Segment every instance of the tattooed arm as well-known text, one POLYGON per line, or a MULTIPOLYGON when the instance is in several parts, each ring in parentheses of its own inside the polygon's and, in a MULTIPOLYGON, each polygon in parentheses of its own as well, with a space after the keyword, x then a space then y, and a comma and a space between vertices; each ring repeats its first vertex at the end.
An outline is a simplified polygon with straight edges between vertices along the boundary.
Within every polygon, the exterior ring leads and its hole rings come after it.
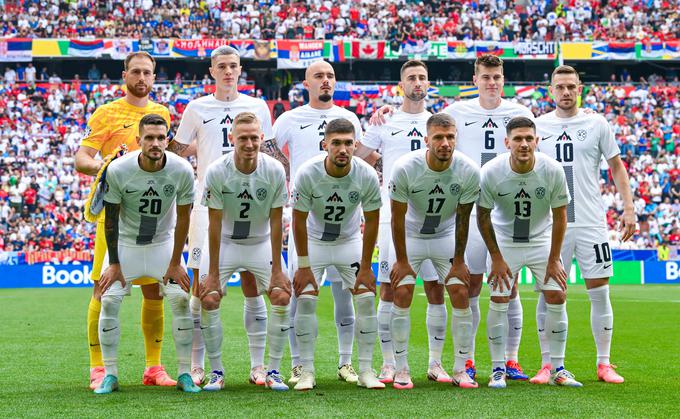
POLYGON ((272 139, 267 140, 262 144, 261 151, 270 156, 274 158, 282 163, 285 169, 286 175, 287 180, 290 180, 290 166, 288 158, 285 155, 280 149, 276 141, 273 137, 272 139))
POLYGON ((105 201, 105 234, 109 257, 109 265, 99 278, 99 288, 103 294, 115 281, 120 281, 123 288, 127 285, 122 274, 118 252, 119 226, 119 220, 120 204, 113 204, 105 201))
POLYGON ((196 143, 195 141, 190 144, 184 144, 174 140, 168 144, 167 150, 172 152, 182 157, 187 157, 196 154, 196 143))

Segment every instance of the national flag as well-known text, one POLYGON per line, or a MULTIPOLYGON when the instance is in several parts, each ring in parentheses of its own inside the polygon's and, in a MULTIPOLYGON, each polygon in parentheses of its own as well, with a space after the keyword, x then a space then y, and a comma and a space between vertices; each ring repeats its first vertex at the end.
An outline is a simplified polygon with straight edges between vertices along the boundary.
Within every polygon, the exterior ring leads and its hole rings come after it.
POLYGON ((478 96, 478 88, 475 86, 460 86, 459 91, 460 97, 469 97, 469 98, 478 96))
POLYGON ((7 62, 28 62, 32 60, 32 39, 28 38, 11 38, 7 39, 0 39, 0 61, 7 62))
POLYGON ((68 55, 76 57, 100 57, 104 49, 104 42, 102 39, 90 41, 87 41, 71 39, 69 40, 68 55))
POLYGON ((352 57, 356 59, 383 59, 385 50, 385 41, 376 41, 352 40, 352 57))
POLYGON ((254 45, 254 40, 233 40, 229 42, 229 46, 230 46, 238 51, 241 58, 254 58, 254 54, 255 50, 254 45))
POLYGON ((475 58, 475 52, 474 43, 470 42, 462 41, 447 41, 447 54, 448 58, 475 58))
POLYGON ((230 44, 230 40, 218 39, 177 39, 173 41, 172 47, 172 51, 175 56, 192 57, 209 57, 213 50, 221 46, 230 44))
POLYGON ((608 42, 608 48, 609 58, 624 59, 635 59, 635 42, 608 42))
POLYGON ((293 40, 284 40, 280 39, 276 41, 277 47, 277 69, 298 68, 306 68, 314 62, 323 59, 324 42, 321 40, 303 41, 293 40))
POLYGON ((504 49, 500 47, 495 43, 483 43, 485 44, 476 43, 475 48, 477 57, 484 55, 489 54, 497 56, 501 56, 504 55, 505 51, 504 49))
POLYGON ((334 42, 333 40, 330 48, 329 61, 334 62, 345 62, 346 60, 344 50, 344 40, 338 40, 334 42))

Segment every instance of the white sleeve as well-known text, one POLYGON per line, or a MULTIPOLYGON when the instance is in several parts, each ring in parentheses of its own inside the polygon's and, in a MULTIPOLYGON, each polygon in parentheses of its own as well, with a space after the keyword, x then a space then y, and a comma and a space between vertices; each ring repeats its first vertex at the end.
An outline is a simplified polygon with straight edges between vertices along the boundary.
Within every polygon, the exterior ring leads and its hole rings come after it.
POLYGON ((354 125, 355 133, 355 140, 360 141, 361 141, 362 136, 363 132, 360 122, 358 118, 355 114, 351 113, 351 115, 349 119, 352 124, 354 125))
POLYGON ((470 174, 466 183, 460 193, 459 204, 466 204, 471 203, 477 201, 480 195, 480 175, 479 170, 470 170, 470 174))
POLYGON ((389 193, 390 199, 400 202, 404 203, 408 202, 409 195, 406 170, 403 166, 399 165, 393 168, 392 173, 392 177, 389 183, 389 193))
POLYGON ((478 206, 485 208, 490 209, 494 208, 493 183, 493 179, 491 179, 489 175, 489 171, 482 169, 480 176, 480 194, 478 202, 478 206))
POLYGON ((366 131, 363 136, 361 140, 361 144, 365 146, 374 150, 379 150, 382 146, 382 138, 381 134, 382 128, 379 126, 371 125, 366 131))
POLYGON ((258 116, 261 120, 262 128, 264 135, 264 141, 274 138, 271 119, 272 119, 270 111, 268 106, 265 101, 261 101, 260 108, 257 112, 258 116))
POLYGON ((306 179, 304 176, 304 172, 300 171, 297 176, 295 180, 294 203, 293 209, 304 212, 310 212, 312 205, 312 200, 310 192, 306 189, 306 179))
POLYGON ((362 198, 362 207, 364 211, 374 211, 379 209, 382 205, 381 198, 381 194, 379 180, 378 176, 374 169, 367 170, 366 180, 364 186, 364 194, 362 198))
MULTIPOLYGON (((286 134, 288 124, 286 124, 288 118, 285 112, 275 120, 273 125, 272 132, 273 137, 276 141, 276 143, 281 150, 288 142, 288 137, 286 134)), ((266 140, 266 134, 265 137, 266 140)))
POLYGON ((276 208, 283 207, 286 203, 288 199, 286 184, 286 177, 285 170, 280 162, 277 161, 275 165, 275 170, 273 171, 274 177, 273 181, 274 189, 274 198, 272 202, 272 208, 276 208))
POLYGON ((198 123, 196 118, 197 114, 193 111, 193 107, 190 103, 184 110, 180 124, 174 136, 174 140, 182 144, 189 145, 193 141, 198 123))
POLYGON ((209 208, 223 210, 222 190, 222 186, 218 180, 216 170, 214 170, 215 166, 211 164, 208 168, 204 181, 204 187, 202 200, 201 204, 209 208))
POLYGON ((550 198, 551 202, 550 203, 551 208, 557 208, 568 205, 571 199, 568 189, 564 172, 561 167, 557 167, 556 170, 553 170, 553 179, 552 192, 550 198))
POLYGON ((119 183, 117 179, 117 172, 115 167, 110 167, 116 162, 112 162, 107 169, 107 170, 104 200, 105 201, 112 204, 120 204, 122 200, 122 191, 120 187, 119 183))
POLYGON ((600 151, 607 161, 608 160, 620 154, 620 150, 617 143, 613 132, 609 123, 601 116, 600 131, 598 146, 600 151))
POLYGON ((194 188, 193 169, 188 165, 183 165, 182 169, 184 169, 181 174, 183 178, 179 186, 179 190, 177 192, 176 205, 186 205, 194 203, 194 188))

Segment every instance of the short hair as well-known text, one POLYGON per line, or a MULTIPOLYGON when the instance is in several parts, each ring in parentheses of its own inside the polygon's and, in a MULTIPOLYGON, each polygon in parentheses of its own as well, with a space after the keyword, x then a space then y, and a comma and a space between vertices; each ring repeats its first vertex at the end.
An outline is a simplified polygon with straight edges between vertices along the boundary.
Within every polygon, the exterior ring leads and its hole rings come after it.
POLYGON ((155 59, 148 52, 142 51, 138 51, 136 52, 132 52, 127 55, 124 61, 124 71, 128 71, 130 61, 134 58, 138 57, 145 58, 149 59, 152 63, 152 67, 155 72, 156 63, 155 59))
POLYGON ((140 120, 139 125, 139 136, 142 137, 143 129, 144 126, 151 125, 164 126, 167 132, 169 127, 167 122, 161 115, 155 114, 147 114, 140 120))
POLYGON ((251 112, 241 112, 235 117, 232 123, 232 130, 237 125, 251 124, 254 123, 260 126, 261 122, 255 114, 251 112))
POLYGON ((356 134, 355 128, 351 121, 344 118, 339 118, 331 121, 326 125, 324 134, 326 138, 330 135, 339 133, 346 134, 352 134, 353 138, 356 134))
POLYGON ((492 54, 485 54, 478 57, 475 62, 474 67, 474 73, 477 74, 479 66, 490 67, 500 67, 502 73, 503 69, 503 60, 497 56, 492 54))
POLYGON ((506 135, 509 137, 512 130, 519 128, 532 128, 536 132, 536 126, 533 120, 527 117, 514 117, 507 123, 506 128, 506 135))
POLYGON ((416 60, 407 60, 402 66, 400 70, 400 77, 402 76, 406 69, 416 67, 423 67, 428 72, 428 68, 424 61, 416 60))
POLYGON ((579 83, 580 83, 580 78, 579 74, 575 68, 571 66, 567 65, 560 65, 554 69, 551 76, 551 80, 558 74, 571 74, 575 75, 579 83))
POLYGON ((238 58, 240 59, 240 55, 238 51, 234 48, 228 45, 222 45, 212 51, 210 56, 211 60, 211 64, 215 59, 220 56, 225 56, 234 55, 238 58))
POLYGON ((428 131, 433 127, 441 127, 445 128, 452 127, 456 128, 455 120, 452 116, 447 113, 440 112, 432 115, 429 117, 426 123, 426 128, 428 131))

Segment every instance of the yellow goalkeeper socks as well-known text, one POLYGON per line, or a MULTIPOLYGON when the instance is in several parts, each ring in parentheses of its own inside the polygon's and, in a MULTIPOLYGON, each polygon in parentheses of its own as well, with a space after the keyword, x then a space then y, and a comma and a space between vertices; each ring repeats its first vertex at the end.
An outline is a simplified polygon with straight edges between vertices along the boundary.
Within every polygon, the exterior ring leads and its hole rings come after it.
POLYGON ((141 323, 144 339, 146 358, 146 367, 161 365, 161 355, 162 341, 164 333, 164 311, 163 300, 152 300, 144 298, 142 302, 141 319, 141 323))
POLYGON ((101 309, 101 302, 92 297, 89 303, 87 315, 87 328, 89 348, 90 368, 103 367, 103 362, 101 348, 99 340, 98 331, 99 318, 101 309))

